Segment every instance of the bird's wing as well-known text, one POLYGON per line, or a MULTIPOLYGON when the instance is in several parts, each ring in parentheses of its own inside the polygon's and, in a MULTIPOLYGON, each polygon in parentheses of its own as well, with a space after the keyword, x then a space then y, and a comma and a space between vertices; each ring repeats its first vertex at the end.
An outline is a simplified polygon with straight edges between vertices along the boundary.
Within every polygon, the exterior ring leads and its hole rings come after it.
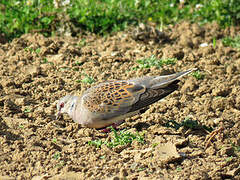
POLYGON ((173 91, 177 90, 178 86, 177 84, 179 81, 180 80, 175 80, 175 81, 167 85, 169 86, 165 87, 160 87, 156 89, 157 88, 147 88, 145 92, 142 94, 140 96, 138 100, 135 104, 134 103, 129 111, 130 112, 132 112, 141 109, 154 103, 167 96, 173 92, 173 91))
POLYGON ((133 105, 138 101, 140 97, 146 90, 145 86, 143 85, 132 82, 124 81, 125 80, 121 81, 117 81, 102 83, 86 91, 83 96, 83 103, 86 108, 90 111, 94 113, 99 115, 101 118, 106 119, 112 118, 126 113, 129 112, 133 105))

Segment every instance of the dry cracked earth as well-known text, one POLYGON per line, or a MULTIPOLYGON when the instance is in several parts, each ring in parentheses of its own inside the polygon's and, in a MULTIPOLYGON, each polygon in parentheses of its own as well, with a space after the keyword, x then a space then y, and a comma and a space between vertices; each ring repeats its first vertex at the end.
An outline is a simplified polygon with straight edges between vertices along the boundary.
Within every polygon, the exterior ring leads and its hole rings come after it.
POLYGON ((220 40, 225 37, 239 35, 239 27, 221 29, 215 24, 208 24, 204 26, 183 22, 174 26, 170 26, 162 33, 146 26, 142 26, 136 29, 132 28, 127 31, 117 33, 110 36, 101 37, 91 34, 80 35, 79 37, 56 37, 46 38, 39 34, 26 34, 8 43, 0 44, 0 175, 0 179, 32 179, 36 180, 45 179, 128 179, 132 180, 143 179, 189 179, 193 180, 202 179, 240 179, 240 84, 240 50, 230 47, 225 47, 220 40), (148 75, 168 74, 188 69, 195 67, 205 77, 198 79, 191 74, 181 79, 178 90, 160 101, 150 106, 146 112, 127 119, 118 127, 134 133, 138 131, 144 136, 144 144, 133 140, 132 144, 110 148, 104 145, 100 148, 87 144, 92 140, 110 140, 113 136, 113 132, 107 134, 95 129, 85 128, 75 123, 65 114, 60 120, 55 120, 56 102, 59 98, 69 93, 78 94, 97 83, 113 79, 126 79, 148 75), (159 67, 139 68, 137 60, 154 56, 159 59, 176 58, 176 63, 159 67), (187 119, 199 124, 198 128, 183 126, 175 127, 187 119), (206 148, 206 138, 210 136, 210 129, 219 130, 211 140, 206 148), (92 84, 87 83, 86 78, 95 82, 92 84), (212 44, 215 37, 216 43, 212 44))

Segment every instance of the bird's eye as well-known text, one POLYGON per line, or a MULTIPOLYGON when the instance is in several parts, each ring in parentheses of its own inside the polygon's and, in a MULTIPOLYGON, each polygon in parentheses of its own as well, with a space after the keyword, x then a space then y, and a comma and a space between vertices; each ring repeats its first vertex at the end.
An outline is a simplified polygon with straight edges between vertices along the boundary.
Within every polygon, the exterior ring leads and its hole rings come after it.
POLYGON ((63 108, 64 107, 64 103, 63 102, 60 104, 60 108, 63 108))

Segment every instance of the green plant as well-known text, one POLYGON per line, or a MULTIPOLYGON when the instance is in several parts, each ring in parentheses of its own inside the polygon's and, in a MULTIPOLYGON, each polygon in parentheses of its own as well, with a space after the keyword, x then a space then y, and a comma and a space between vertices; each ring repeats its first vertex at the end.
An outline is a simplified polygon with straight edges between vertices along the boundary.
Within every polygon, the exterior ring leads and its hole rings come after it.
POLYGON ((24 126, 20 124, 19 127, 19 128, 23 129, 24 127, 24 126))
POLYGON ((95 147, 100 148, 104 143, 107 147, 112 148, 121 145, 125 145, 130 144, 135 140, 141 143, 144 143, 144 139, 143 136, 138 133, 134 134, 125 130, 121 130, 120 132, 116 132, 118 131, 112 127, 110 127, 111 131, 113 132, 114 136, 111 140, 112 141, 107 141, 97 140, 89 141, 88 144, 90 145, 97 146, 95 147))
POLYGON ((215 50, 216 46, 216 37, 214 37, 213 40, 213 47, 215 50))
POLYGON ((38 54, 42 51, 40 50, 42 49, 38 48, 35 50, 36 54, 38 54))
POLYGON ((240 19, 240 10, 239 1, 237 0, 223 0, 225 1, 219 0, 213 0, 209 1, 192 1, 196 3, 195 8, 197 4, 200 5, 199 8, 196 8, 191 18, 194 22, 198 21, 203 23, 215 21, 220 25, 224 27, 229 26, 233 24, 238 24, 240 19))
POLYGON ((237 36, 233 38, 231 37, 226 37, 222 39, 222 42, 224 46, 229 46, 235 48, 240 49, 240 36, 237 36))
POLYGON ((143 167, 144 168, 138 168, 137 171, 143 171, 147 169, 143 167))
POLYGON ((41 63, 45 64, 49 62, 48 61, 46 57, 44 57, 41 63))
POLYGON ((153 148, 157 147, 159 143, 153 143, 152 145, 152 149, 153 148))
POLYGON ((130 132, 123 130, 118 133, 112 126, 111 129, 114 134, 114 138, 110 141, 112 142, 108 142, 107 145, 109 147, 115 147, 119 145, 122 145, 131 144, 133 140, 137 140, 138 142, 143 143, 144 141, 143 137, 138 133, 134 134, 130 132))
POLYGON ((103 155, 98 158, 102 159, 105 159, 105 155, 103 155))
POLYGON ((52 159, 58 160, 60 158, 61 154, 58 152, 56 153, 52 156, 54 158, 52 159))
POLYGON ((27 47, 23 49, 27 52, 30 51, 32 53, 34 51, 33 48, 29 47, 27 47))
POLYGON ((99 148, 104 144, 106 144, 101 140, 90 140, 92 141, 88 141, 88 144, 96 147, 99 148))
POLYGON ((138 66, 132 69, 145 68, 150 68, 154 66, 158 68, 160 68, 165 65, 174 65, 176 63, 177 59, 173 58, 164 59, 160 59, 156 58, 153 54, 151 57, 135 61, 138 63, 138 66))
POLYGON ((176 170, 178 171, 182 171, 182 168, 181 167, 177 167, 176 170))
POLYGON ((32 111, 31 110, 30 108, 25 108, 24 111, 24 113, 28 113, 32 111))
POLYGON ((205 75, 203 74, 199 71, 195 71, 190 74, 198 80, 200 80, 204 79, 205 75))
POLYGON ((54 6, 53 0, 46 1, 44 0, 30 0, 26 1, 10 0, 2 0, 0 7, 1 11, 0 12, 0 33, 4 33, 7 38, 10 39, 21 36, 22 34, 36 31, 37 32, 42 32, 46 35, 51 35, 58 23, 57 15, 62 9, 56 9, 54 6))
POLYGON ((85 74, 85 76, 81 81, 82 83, 86 83, 91 84, 95 82, 95 80, 91 77, 85 74))
POLYGON ((83 62, 79 62, 77 61, 72 65, 75 66, 82 66, 83 64, 83 62))
POLYGON ((228 157, 224 160, 228 162, 231 161, 232 161, 233 157, 231 156, 229 157, 228 157))
POLYGON ((73 23, 77 26, 87 30, 91 32, 103 34, 107 32, 115 31, 123 29, 125 26, 134 22, 137 23, 137 18, 135 17, 137 8, 133 0, 127 1, 129 0, 124 0, 120 1, 116 0, 107 0, 99 1, 89 0, 91 1, 83 0, 78 0, 72 2, 72 7, 68 9, 68 13, 73 23))

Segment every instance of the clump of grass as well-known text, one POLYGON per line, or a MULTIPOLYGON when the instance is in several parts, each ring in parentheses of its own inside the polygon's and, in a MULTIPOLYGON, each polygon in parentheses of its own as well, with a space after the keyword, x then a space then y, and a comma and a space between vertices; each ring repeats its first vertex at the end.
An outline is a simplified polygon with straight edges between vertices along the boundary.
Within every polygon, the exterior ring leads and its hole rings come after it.
POLYGON ((172 65, 176 64, 177 59, 176 58, 160 59, 156 58, 153 54, 151 57, 135 61, 138 63, 138 66, 132 69, 135 69, 133 70, 140 68, 150 68, 156 66, 154 67, 160 68, 164 66, 165 65, 172 65))
POLYGON ((95 80, 91 77, 87 75, 85 75, 85 76, 81 81, 82 83, 86 83, 91 84, 95 82, 95 80))
POLYGON ((86 74, 84 74, 84 78, 81 80, 76 80, 77 83, 81 83, 79 82, 90 84, 94 83, 96 81, 94 79, 86 74))
POLYGON ((32 47, 27 47, 23 49, 27 52, 29 51, 29 52, 38 54, 42 51, 41 50, 40 48, 33 49, 32 47))
POLYGON ((106 143, 101 140, 90 140, 92 141, 88 141, 88 144, 96 147, 99 148, 104 144, 106 143))
POLYGON ((240 36, 237 36, 233 38, 231 37, 226 37, 222 39, 222 42, 224 46, 229 46, 235 48, 240 49, 240 36))
POLYGON ((203 74, 199 71, 195 71, 190 74, 198 80, 200 80, 204 79, 205 75, 203 74))
POLYGON ((144 142, 144 137, 138 133, 134 134, 125 130, 121 130, 120 132, 116 132, 118 131, 112 127, 110 127, 111 131, 114 133, 114 137, 109 141, 96 140, 90 141, 87 143, 90 145, 97 146, 95 147, 100 148, 104 143, 107 147, 112 148, 113 148, 120 145, 125 145, 130 144, 135 140, 143 144, 144 142))

